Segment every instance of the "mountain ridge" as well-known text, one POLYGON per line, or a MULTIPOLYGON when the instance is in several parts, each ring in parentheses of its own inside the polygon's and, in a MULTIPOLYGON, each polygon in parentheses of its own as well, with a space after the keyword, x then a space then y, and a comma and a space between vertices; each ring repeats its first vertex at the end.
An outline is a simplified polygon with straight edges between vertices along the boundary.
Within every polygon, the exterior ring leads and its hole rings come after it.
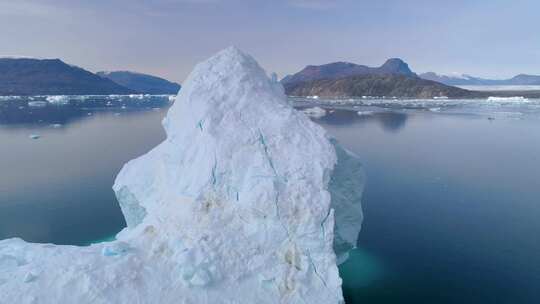
POLYGON ((368 96, 385 97, 416 98, 430 98, 439 97, 462 98, 482 97, 487 94, 467 90, 416 77, 404 75, 394 75, 390 74, 382 75, 375 75, 358 75, 334 79, 321 79, 303 82, 289 83, 284 84, 286 94, 290 96, 316 96, 332 98, 368 96))
POLYGON ((282 84, 286 84, 325 79, 335 79, 352 76, 361 75, 381 75, 392 74, 407 75, 411 76, 416 75, 402 59, 396 58, 391 58, 378 67, 371 67, 343 61, 330 63, 321 65, 309 65, 300 71, 294 74, 285 76, 281 81, 282 84))
POLYGON ((111 80, 116 83, 137 92, 147 94, 177 94, 182 85, 157 76, 138 72, 123 70, 125 71, 103 71, 95 73, 99 76, 111 80))
POLYGON ((505 79, 492 79, 482 78, 464 74, 460 75, 446 75, 438 74, 434 72, 428 72, 417 75, 421 78, 434 81, 440 82, 449 85, 540 85, 540 75, 519 74, 511 78, 505 79))
POLYGON ((135 92, 116 83, 110 80, 102 78, 95 74, 77 66, 68 64, 59 59, 12 58, 0 58, 0 95, 98 95, 121 94, 130 94, 135 92))

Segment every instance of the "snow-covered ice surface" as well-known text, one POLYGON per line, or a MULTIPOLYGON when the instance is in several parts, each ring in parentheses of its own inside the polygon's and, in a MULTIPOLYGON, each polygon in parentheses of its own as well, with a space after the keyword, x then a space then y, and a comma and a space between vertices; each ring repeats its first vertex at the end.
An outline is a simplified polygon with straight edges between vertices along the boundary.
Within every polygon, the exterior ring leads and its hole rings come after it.
POLYGON ((292 108, 278 82, 270 79, 254 59, 234 48, 229 48, 197 66, 188 78, 163 123, 168 138, 148 153, 126 164, 119 174, 113 187, 128 225, 113 241, 84 247, 31 244, 18 239, 0 240, 0 303, 343 303, 340 280, 336 259, 345 260, 348 250, 355 246, 362 219, 360 200, 364 182, 361 166, 357 158, 329 139, 323 129, 292 108))

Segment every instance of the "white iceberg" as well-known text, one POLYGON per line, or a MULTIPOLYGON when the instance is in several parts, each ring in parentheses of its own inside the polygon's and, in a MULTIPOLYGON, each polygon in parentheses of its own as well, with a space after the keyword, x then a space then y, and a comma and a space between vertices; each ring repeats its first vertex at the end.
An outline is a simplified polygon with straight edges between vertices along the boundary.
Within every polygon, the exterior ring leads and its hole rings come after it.
POLYGON ((64 105, 69 103, 69 96, 63 95, 50 95, 52 96, 47 96, 46 99, 50 104, 60 105, 64 105))
POLYGON ((518 102, 518 103, 522 102, 526 102, 530 101, 526 98, 522 96, 515 96, 513 97, 490 97, 486 100, 489 102, 518 102))
POLYGON ((357 111, 357 114, 360 116, 368 116, 374 114, 374 111, 357 111))
POLYGON ((307 108, 303 110, 303 113, 310 117, 315 118, 321 118, 325 116, 327 114, 325 109, 318 107, 314 107, 312 108, 307 108))
POLYGON ((45 107, 47 106, 47 102, 45 101, 29 101, 28 104, 29 107, 33 107, 40 108, 45 107))
POLYGON ((197 66, 188 78, 163 123, 168 138, 148 153, 126 164, 119 174, 113 186, 128 226, 116 236, 116 241, 83 247, 27 243, 19 239, 0 241, 0 303, 322 303, 344 303, 334 247, 340 260, 345 259, 349 249, 355 246, 362 219, 360 200, 363 184, 362 169, 356 157, 329 140, 324 130, 290 106, 279 83, 270 79, 254 59, 234 48, 229 48, 197 66))

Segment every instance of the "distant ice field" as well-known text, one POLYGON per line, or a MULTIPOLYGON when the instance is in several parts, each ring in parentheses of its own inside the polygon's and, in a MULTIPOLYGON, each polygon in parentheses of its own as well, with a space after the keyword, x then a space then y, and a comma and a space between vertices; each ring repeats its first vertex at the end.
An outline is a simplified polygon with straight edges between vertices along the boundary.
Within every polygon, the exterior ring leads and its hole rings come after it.
POLYGON ((478 91, 533 91, 540 90, 540 85, 467 85, 463 86, 456 86, 463 89, 478 91))
MULTIPOLYGON (((450 99, 446 98, 426 99, 379 98, 368 96, 357 98, 351 98, 329 99, 321 97, 316 98, 310 97, 291 97, 290 101, 296 106, 302 108, 307 115, 316 118, 324 117, 328 113, 328 109, 349 109, 362 112, 358 115, 366 115, 366 113, 391 110, 421 110, 444 113, 473 113, 488 116, 498 117, 510 113, 512 117, 518 117, 522 115, 531 115, 537 118, 540 117, 540 99, 525 98, 520 96, 510 97, 492 97, 481 99, 450 99)), ((59 110, 63 108, 84 109, 98 111, 131 111, 135 109, 151 109, 171 106, 175 99, 176 95, 149 95, 135 94, 133 95, 88 95, 26 96, 0 96, 0 104, 5 108, 16 108, 20 110, 45 108, 49 111, 59 110)))
POLYGON ((506 117, 517 118, 525 116, 531 116, 535 119, 540 118, 540 99, 530 99, 517 96, 504 98, 496 97, 492 97, 485 99, 386 99, 376 98, 336 99, 291 98, 292 102, 297 106, 307 110, 308 114, 313 111, 308 108, 335 109, 346 109, 359 111, 359 115, 367 115, 365 113, 394 110, 402 110, 425 111, 452 114, 474 114, 494 118, 506 117))

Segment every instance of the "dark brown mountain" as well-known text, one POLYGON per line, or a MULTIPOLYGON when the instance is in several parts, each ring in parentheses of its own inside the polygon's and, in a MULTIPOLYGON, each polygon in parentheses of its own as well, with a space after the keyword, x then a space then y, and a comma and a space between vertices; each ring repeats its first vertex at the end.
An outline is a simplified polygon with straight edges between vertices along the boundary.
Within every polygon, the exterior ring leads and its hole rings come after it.
POLYGON ((339 78, 337 79, 322 79, 310 81, 289 83, 284 84, 286 94, 292 96, 303 96, 338 97, 383 96, 390 97, 429 98, 445 96, 451 98, 472 98, 490 96, 494 96, 487 93, 470 91, 428 80, 422 79, 416 76, 385 74, 387 75, 359 75, 339 78))
POLYGON ((134 93, 134 91, 119 85, 112 81, 99 76, 76 66, 69 65, 58 59, 3 58, 0 58, 0 95, 94 95, 127 94, 134 93))
POLYGON ((335 79, 352 76, 361 75, 398 75, 415 76, 415 75, 404 61, 398 58, 393 58, 387 60, 381 67, 370 67, 347 62, 338 62, 321 65, 309 65, 299 72, 293 75, 289 75, 280 80, 284 84, 289 84, 324 79, 335 79))

